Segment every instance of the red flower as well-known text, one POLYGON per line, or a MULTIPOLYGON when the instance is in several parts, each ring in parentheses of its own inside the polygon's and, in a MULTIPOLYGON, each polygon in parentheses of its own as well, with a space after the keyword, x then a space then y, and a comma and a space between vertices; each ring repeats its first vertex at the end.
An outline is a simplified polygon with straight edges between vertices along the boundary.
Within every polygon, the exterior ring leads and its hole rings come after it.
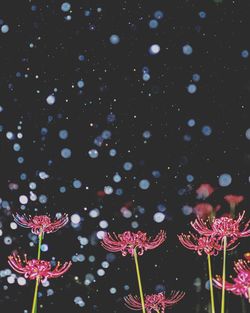
POLYGON ((207 219, 213 212, 217 212, 220 208, 220 205, 219 205, 214 208, 213 208, 211 204, 207 203, 198 203, 193 209, 194 213, 199 217, 203 219, 207 219))
POLYGON ((226 201, 230 204, 229 205, 233 207, 238 205, 238 204, 244 200, 244 196, 240 195, 227 195, 224 197, 225 201, 226 201))
POLYGON ((156 248, 164 242, 166 238, 166 234, 162 229, 156 236, 152 241, 151 238, 147 237, 147 233, 139 231, 137 233, 126 231, 121 234, 117 234, 113 233, 113 237, 110 233, 106 233, 101 243, 103 247, 107 250, 112 252, 116 252, 121 251, 122 255, 125 256, 129 253, 132 257, 134 253, 134 249, 139 250, 138 255, 143 255, 144 251, 156 248))
MULTIPOLYGON (((147 313, 151 313, 153 311, 164 313, 166 307, 172 306, 178 302, 184 297, 185 293, 184 292, 176 291, 178 292, 173 291, 170 295, 168 299, 163 292, 156 294, 149 295, 145 295, 144 301, 145 303, 145 308, 147 313)), ((126 306, 131 309, 134 310, 142 310, 142 306, 141 303, 140 298, 136 296, 128 295, 128 296, 124 298, 126 306)))
POLYGON ((211 195, 214 191, 214 188, 209 184, 201 184, 199 188, 196 189, 197 197, 199 199, 205 199, 211 195))
POLYGON ((48 215, 42 215, 38 216, 38 215, 33 217, 31 216, 22 215, 22 216, 17 213, 13 215, 15 222, 19 225, 26 228, 31 228, 32 233, 39 235, 42 233, 50 233, 55 232, 59 229, 66 225, 68 221, 68 216, 67 214, 63 214, 61 218, 56 218, 53 222, 51 219, 48 215))
MULTIPOLYGON (((209 236, 200 236, 200 237, 190 232, 188 235, 184 234, 178 235, 179 240, 183 246, 190 250, 194 250, 199 254, 197 255, 202 255, 202 251, 208 255, 216 255, 220 252, 219 251, 223 250, 223 247, 221 243, 217 238, 209 236)), ((229 250, 235 249, 238 244, 237 244, 233 246, 233 245, 235 241, 233 239, 231 242, 227 244, 227 248, 231 248, 229 250)))
POLYGON ((200 235, 217 237, 220 241, 223 237, 227 237, 231 238, 235 240, 242 237, 246 237, 250 236, 250 231, 249 227, 250 221, 244 224, 241 223, 245 213, 243 210, 243 214, 239 214, 238 219, 235 219, 228 217, 213 218, 211 222, 209 220, 205 221, 198 217, 194 222, 191 222, 191 225, 200 235))
MULTIPOLYGON (((239 295, 243 296, 250 301, 250 268, 246 261, 240 260, 238 260, 235 264, 235 265, 234 269, 237 274, 237 277, 233 278, 233 283, 226 282, 225 285, 225 289, 235 294, 235 295, 239 295)), ((215 286, 219 288, 222 288, 222 279, 220 276, 216 276, 216 279, 213 279, 215 286)))
POLYGON ((23 262, 19 255, 12 254, 14 255, 8 257, 8 262, 11 267, 17 272, 24 275, 24 277, 28 279, 33 280, 37 278, 41 279, 42 282, 47 280, 48 279, 52 278, 56 278, 62 275, 69 269, 72 264, 71 262, 66 262, 61 266, 60 262, 58 262, 56 266, 52 271, 52 268, 51 263, 47 261, 34 259, 30 260, 27 260, 26 255, 23 262))

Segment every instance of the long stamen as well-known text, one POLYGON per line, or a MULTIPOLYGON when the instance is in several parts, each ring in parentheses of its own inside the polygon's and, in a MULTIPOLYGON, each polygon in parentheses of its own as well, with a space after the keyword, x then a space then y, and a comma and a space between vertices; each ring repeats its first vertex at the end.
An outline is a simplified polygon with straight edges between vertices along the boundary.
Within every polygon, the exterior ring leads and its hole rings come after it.
POLYGON ((145 313, 146 313, 144 301, 144 299, 142 287, 140 272, 139 267, 137 254, 136 249, 135 247, 134 252, 134 257, 136 268, 136 270, 138 282, 139 289, 141 302, 142 308, 142 312, 145 313))

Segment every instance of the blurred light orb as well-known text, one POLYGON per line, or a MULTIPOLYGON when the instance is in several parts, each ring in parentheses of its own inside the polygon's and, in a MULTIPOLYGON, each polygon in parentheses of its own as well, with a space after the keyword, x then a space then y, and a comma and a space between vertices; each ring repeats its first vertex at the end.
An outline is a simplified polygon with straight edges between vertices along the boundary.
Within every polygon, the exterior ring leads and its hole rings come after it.
POLYGON ((133 166, 131 162, 125 162, 123 166, 124 170, 129 171, 133 168, 133 166))
POLYGON ((189 84, 187 87, 187 89, 188 93, 193 94, 197 91, 197 86, 194 84, 189 84))
POLYGON ((81 218, 79 214, 76 213, 70 216, 72 217, 70 218, 72 223, 75 224, 79 224, 81 220, 81 218))
POLYGON ((165 214, 161 213, 162 212, 158 212, 154 214, 153 218, 155 222, 159 223, 163 222, 165 218, 165 214))
POLYGON ((9 26, 6 24, 5 24, 1 26, 1 32, 3 33, 7 33, 9 30, 9 26))
POLYGON ((139 187, 143 190, 147 190, 150 186, 150 182, 146 179, 142 179, 139 183, 139 187))
POLYGON ((226 187, 230 185, 232 181, 232 178, 230 174, 224 173, 225 174, 221 174, 219 177, 219 185, 222 187, 226 187))
POLYGON ((19 196, 19 202, 22 204, 27 204, 28 202, 28 197, 26 195, 23 195, 19 196))
POLYGON ((149 54, 154 55, 159 53, 160 51, 160 46, 158 44, 154 44, 150 46, 149 50, 149 54))
POLYGON ((104 189, 105 194, 109 195, 113 193, 113 190, 112 186, 105 186, 104 189))
POLYGON ((244 50, 241 52, 241 56, 244 58, 248 58, 249 56, 249 51, 248 50, 244 50))
POLYGON ((46 99, 46 100, 49 105, 53 105, 55 102, 55 96, 53 95, 49 95, 46 99))
POLYGON ((189 205, 184 205, 182 208, 182 213, 187 216, 188 215, 190 215, 193 211, 192 207, 188 206, 189 205))
POLYGON ((157 28, 159 24, 157 20, 153 19, 149 21, 149 27, 152 29, 156 29, 157 28))
POLYGON ((63 4, 62 2, 61 9, 63 12, 68 12, 71 8, 71 4, 68 2, 64 2, 63 4))
POLYGON ((163 18, 164 16, 164 15, 163 11, 159 10, 158 10, 154 12, 154 17, 159 20, 163 18))
POLYGON ((60 130, 59 133, 59 138, 63 140, 67 139, 68 137, 68 131, 64 129, 62 130, 60 130))
POLYGON ((250 140, 250 128, 246 130, 245 135, 248 140, 250 140))
POLYGON ((75 179, 73 182, 73 187, 77 189, 81 188, 82 184, 80 180, 75 179))
POLYGON ((118 35, 114 34, 112 34, 109 39, 111 44, 115 45, 119 44, 120 40, 120 37, 118 35))
POLYGON ((98 157, 99 155, 98 151, 96 149, 92 149, 88 151, 89 156, 94 159, 98 157))
POLYGON ((202 131, 203 135, 208 136, 210 136, 212 134, 212 130, 210 126, 206 125, 202 127, 202 131))
POLYGON ((187 44, 183 46, 182 49, 183 54, 187 55, 191 55, 193 51, 193 49, 191 45, 187 44))
POLYGON ((190 127, 194 127, 196 123, 194 119, 189 119, 187 123, 188 126, 190 127))
POLYGON ((26 279, 23 277, 18 277, 17 280, 18 285, 22 286, 26 285, 26 279))
POLYGON ((70 149, 68 148, 63 148, 61 151, 61 156, 66 159, 70 158, 72 153, 70 149))

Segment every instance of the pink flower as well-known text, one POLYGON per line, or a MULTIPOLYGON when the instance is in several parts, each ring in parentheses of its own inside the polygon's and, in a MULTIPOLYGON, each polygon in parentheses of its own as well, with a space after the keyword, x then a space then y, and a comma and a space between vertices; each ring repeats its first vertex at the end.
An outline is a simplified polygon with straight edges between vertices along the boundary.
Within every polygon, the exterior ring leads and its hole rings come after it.
MULTIPOLYGON (((145 303, 145 308, 147 313, 151 313, 153 311, 164 313, 166 307, 172 306, 178 302, 184 297, 185 293, 184 292, 176 291, 178 292, 173 291, 170 295, 168 299, 163 292, 156 294, 149 295, 145 295, 144 301, 145 303)), ((134 310, 142 310, 142 306, 141 303, 140 298, 136 296, 128 295, 128 296, 124 298, 126 306, 131 309, 134 310)))
MULTIPOLYGON (((239 295, 243 296, 250 301, 250 268, 246 261, 240 260, 238 260, 235 264, 235 265, 234 269, 237 274, 237 277, 233 278, 233 282, 231 283, 230 283, 226 281, 225 285, 225 289, 235 294, 235 295, 239 295)), ((216 279, 213 279, 215 286, 219 288, 222 288, 222 279, 220 276, 216 276, 216 279)))
POLYGON ((238 219, 235 219, 228 217, 213 218, 211 222, 209 220, 205 221, 198 217, 194 222, 191 222, 191 225, 200 235, 218 237, 216 238, 221 239, 224 237, 228 237, 237 240, 238 238, 250 236, 250 231, 249 227, 250 221, 244 224, 242 222, 245 212, 244 210, 243 213, 238 215, 238 219))
POLYGON ((230 206, 234 207, 238 205, 238 204, 244 200, 244 196, 240 195, 235 195, 229 194, 231 195, 227 195, 224 197, 225 201, 227 201, 228 202, 230 206))
POLYGON ((72 263, 70 262, 66 262, 61 266, 60 262, 58 262, 56 266, 52 271, 52 268, 51 263, 47 261, 34 259, 30 260, 27 260, 26 255, 23 262, 19 255, 14 254, 10 256, 8 258, 8 262, 11 267, 17 272, 24 275, 24 277, 28 279, 33 280, 39 277, 39 278, 43 282, 51 278, 56 278, 62 275, 71 267, 72 263))
POLYGON ((216 212, 220 209, 220 205, 219 205, 214 208, 213 208, 211 204, 207 203, 198 203, 193 209, 194 213, 199 217, 203 219, 207 219, 212 213, 216 212))
MULTIPOLYGON (((203 251, 205 253, 208 255, 216 255, 220 252, 219 251, 223 250, 223 247, 221 243, 217 238, 209 236, 198 236, 190 232, 188 235, 184 234, 178 235, 178 238, 182 245, 187 248, 187 249, 196 251, 201 257, 203 251)), ((231 248, 229 250, 235 249, 238 244, 237 244, 233 246, 233 245, 235 241, 233 239, 231 242, 227 244, 227 248, 231 248)))
POLYGON ((51 219, 48 215, 39 215, 32 217, 33 216, 20 215, 17 213, 13 215, 15 222, 19 225, 26 228, 31 228, 32 233, 39 235, 42 233, 51 233, 55 232, 59 229, 66 225, 68 221, 68 216, 67 214, 63 214, 61 218, 56 218, 53 222, 51 219))
POLYGON ((134 254, 134 249, 138 250, 138 255, 143 255, 144 251, 156 248, 164 242, 166 238, 166 234, 162 229, 156 236, 152 241, 151 238, 147 236, 147 233, 139 231, 137 233, 133 232, 127 231, 121 234, 117 234, 113 233, 113 237, 110 233, 106 233, 101 244, 105 249, 112 252, 116 252, 121 251, 122 255, 126 256, 128 253, 133 256, 134 254))
POLYGON ((208 184, 204 183, 206 184, 201 184, 199 188, 196 189, 197 197, 199 199, 205 199, 211 195, 214 191, 214 188, 209 184, 208 184))

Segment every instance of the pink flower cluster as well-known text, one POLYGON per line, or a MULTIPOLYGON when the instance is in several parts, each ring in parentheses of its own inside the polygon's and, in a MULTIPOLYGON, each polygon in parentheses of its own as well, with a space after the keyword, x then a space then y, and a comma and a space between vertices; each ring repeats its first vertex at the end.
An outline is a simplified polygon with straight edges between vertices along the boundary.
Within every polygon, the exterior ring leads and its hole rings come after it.
MULTIPOLYGON (((154 311, 162 313, 164 313, 166 307, 170 307, 178 302, 184 297, 185 293, 177 291, 177 292, 173 291, 168 298, 165 295, 165 293, 161 292, 157 294, 147 295, 145 295, 145 308, 147 313, 150 313, 154 311)), ((136 296, 128 295, 128 296, 124 298, 126 306, 131 309, 134 310, 142 310, 141 300, 136 296)))
POLYGON ((22 261, 19 255, 12 254, 14 255, 10 256, 9 255, 8 261, 9 265, 17 272, 24 275, 24 277, 28 279, 33 280, 38 278, 43 282, 50 278, 56 278, 62 275, 70 268, 71 264, 71 262, 65 262, 62 266, 59 261, 53 270, 52 269, 51 263, 47 261, 34 259, 28 260, 25 254, 24 261, 22 261))
POLYGON ((132 257, 134 254, 134 250, 136 249, 139 255, 143 255, 144 251, 150 250, 154 249, 160 245, 166 240, 166 234, 162 229, 153 240, 144 232, 139 231, 135 233, 136 232, 126 231, 121 234, 117 234, 113 233, 113 234, 106 233, 101 244, 107 250, 111 252, 121 252, 124 257, 129 253, 132 257))
MULTIPOLYGON (((50 262, 44 260, 36 259, 27 260, 26 254, 23 262, 19 255, 14 254, 8 257, 8 262, 11 267, 17 272, 24 275, 24 277, 30 279, 30 280, 39 279, 39 282, 44 281, 50 278, 56 278, 62 275, 71 267, 72 263, 71 262, 65 262, 62 266, 59 261, 53 270, 50 262)), ((51 233, 55 232, 65 225, 68 221, 68 215, 64 214, 61 218, 58 218, 53 221, 51 219, 48 215, 43 215, 31 217, 32 216, 21 215, 17 214, 13 215, 15 222, 19 225, 26 228, 30 228, 32 232, 38 236, 40 236, 46 233, 51 233)))
POLYGON ((58 218, 56 218, 53 222, 51 219, 48 215, 42 215, 31 217, 33 216, 20 215, 17 213, 13 215, 15 222, 19 225, 26 228, 30 228, 33 234, 39 235, 42 233, 51 233, 55 232, 64 226, 68 223, 68 215, 63 213, 62 217, 58 218))
MULTIPOLYGON (((238 260, 235 264, 234 269, 237 275, 234 279, 233 277, 233 282, 231 283, 226 281, 225 286, 226 290, 231 292, 236 295, 240 295, 243 296, 250 301, 250 262, 249 262, 242 260, 238 260)), ((216 276, 215 280, 214 278, 213 280, 216 287, 221 288, 222 288, 222 280, 221 276, 216 276)))
POLYGON ((250 221, 243 223, 243 219, 245 212, 241 213, 236 220, 230 217, 226 217, 214 218, 211 221, 209 220, 204 221, 204 220, 198 217, 194 222, 190 222, 193 229, 198 232, 199 236, 197 236, 191 233, 188 235, 182 234, 178 236, 179 240, 186 248, 197 251, 198 254, 201 255, 203 251, 207 254, 211 255, 215 255, 224 248, 222 246, 222 241, 225 237, 229 239, 227 245, 227 249, 234 249, 237 245, 237 240, 242 237, 246 237, 250 236, 250 221))

